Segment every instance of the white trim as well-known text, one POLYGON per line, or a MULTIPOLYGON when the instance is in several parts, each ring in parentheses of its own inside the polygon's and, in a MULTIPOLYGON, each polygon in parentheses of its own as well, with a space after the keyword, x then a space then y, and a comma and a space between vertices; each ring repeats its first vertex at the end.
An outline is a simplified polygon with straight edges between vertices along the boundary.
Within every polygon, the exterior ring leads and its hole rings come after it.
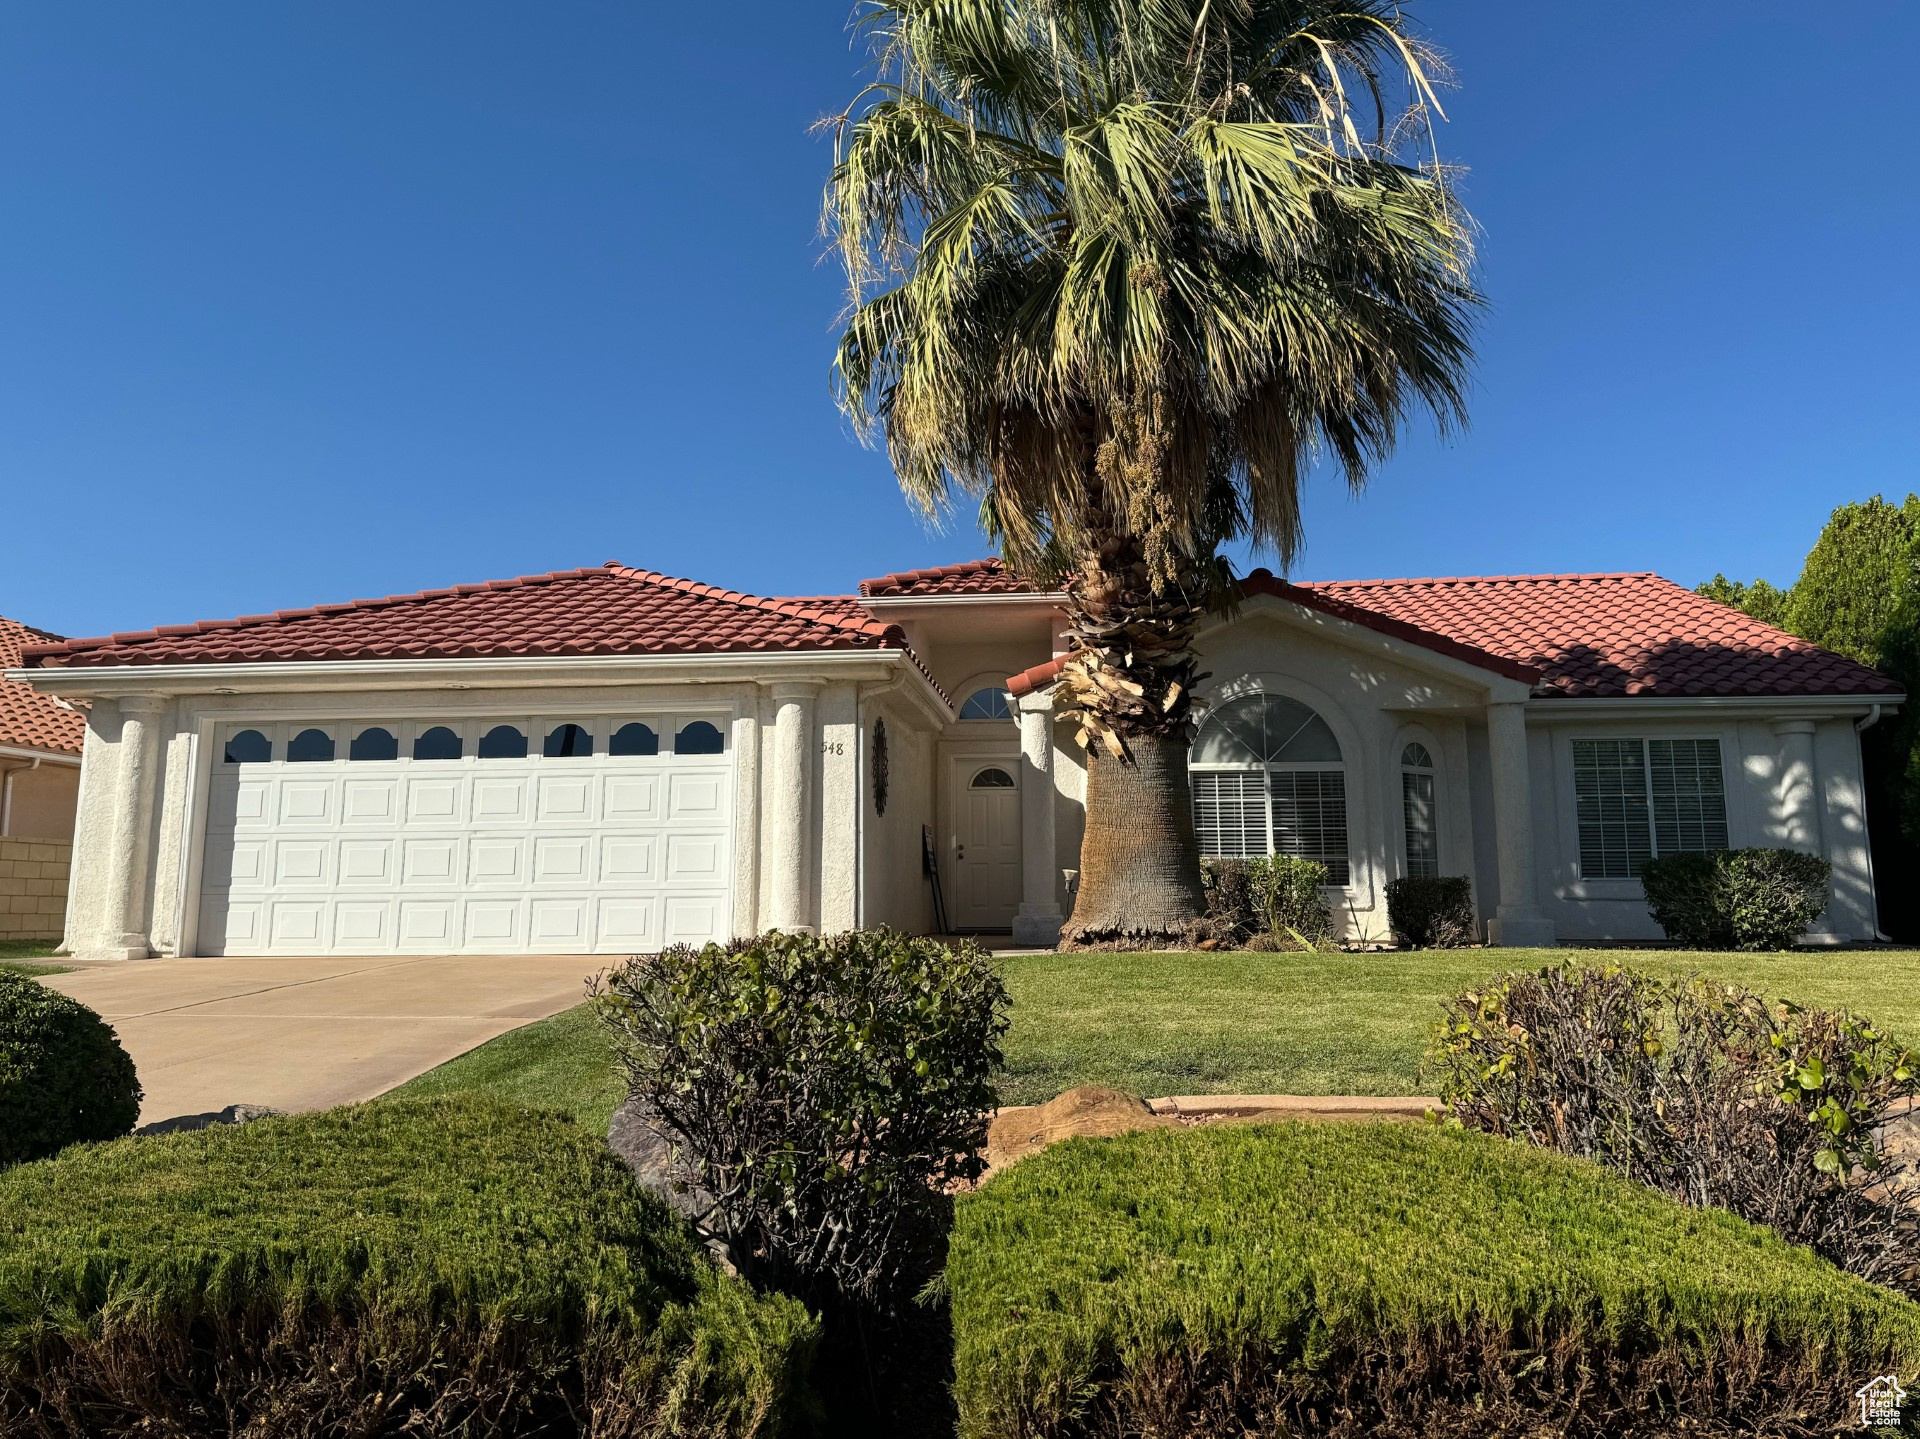
POLYGON ((857 597, 855 602, 864 608, 882 611, 906 611, 925 606, 944 610, 966 605, 1005 607, 1061 608, 1067 599, 1063 592, 1040 592, 1035 593, 927 595, 857 597))
POLYGON ((82 762, 81 756, 67 752, 43 750, 27 747, 0 745, 0 758, 26 760, 79 767, 82 762))
POLYGON ((1623 719, 1655 714, 1694 711, 1737 711, 1764 714, 1788 711, 1805 720, 1863 716, 1877 709, 1886 712, 1905 704, 1907 697, 1903 694, 1870 700, 1839 696, 1719 696, 1695 697, 1631 696, 1605 697, 1534 697, 1525 704, 1529 720, 1564 715, 1591 717, 1602 713, 1623 719))

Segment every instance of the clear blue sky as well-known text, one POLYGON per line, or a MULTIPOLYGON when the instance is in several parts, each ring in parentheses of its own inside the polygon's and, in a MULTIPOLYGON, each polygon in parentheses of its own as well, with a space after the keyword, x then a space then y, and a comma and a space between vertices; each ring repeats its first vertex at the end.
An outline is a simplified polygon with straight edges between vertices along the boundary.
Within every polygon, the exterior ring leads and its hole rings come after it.
MULTIPOLYGON (((840 281, 822 256, 815 216, 830 153, 807 129, 857 85, 845 0, 740 0, 728 6, 573 0, 562 3, 16 0, 0 27, 0 613, 76 635, 619 560, 765 593, 843 591, 862 576, 982 553, 969 528, 929 535, 901 504, 883 457, 860 449, 832 407, 827 378, 840 281)), ((1920 6, 1900 0, 1833 6, 1726 0, 1419 0, 1412 6, 1460 72, 1443 141, 1483 232, 1484 327, 1470 433, 1443 447, 1421 434, 1357 503, 1329 480, 1313 492, 1301 578, 1651 568, 1692 584, 1717 571, 1789 581, 1828 511, 1840 501, 1920 486, 1920 287, 1913 258, 1920 210, 1908 163, 1920 6)))

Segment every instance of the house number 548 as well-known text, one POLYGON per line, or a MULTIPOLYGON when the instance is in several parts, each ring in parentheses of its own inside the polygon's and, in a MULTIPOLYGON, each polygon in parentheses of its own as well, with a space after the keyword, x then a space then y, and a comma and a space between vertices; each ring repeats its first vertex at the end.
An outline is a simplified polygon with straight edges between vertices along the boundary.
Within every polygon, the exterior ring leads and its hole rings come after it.
POLYGON ((822 746, 823 754, 839 756, 844 755, 846 751, 844 741, 836 740, 824 740, 822 746))

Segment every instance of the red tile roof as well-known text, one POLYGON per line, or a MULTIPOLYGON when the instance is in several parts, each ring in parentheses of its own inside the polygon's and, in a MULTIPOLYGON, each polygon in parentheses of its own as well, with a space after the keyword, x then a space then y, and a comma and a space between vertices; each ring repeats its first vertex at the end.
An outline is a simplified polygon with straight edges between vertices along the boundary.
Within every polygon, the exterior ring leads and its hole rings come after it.
POLYGON ((1411 579, 1313 583, 1301 588, 1539 670, 1544 694, 1569 696, 1886 696, 1900 694, 1900 685, 1889 677, 1705 598, 1653 573, 1411 579))
MULTIPOLYGON (((0 680, 0 746, 40 750, 76 755, 81 752, 85 731, 85 715, 22 683, 0 680)), ((21 667, 24 647, 60 641, 58 636, 0 617, 0 672, 21 667)))
POLYGON ((69 668, 102 666, 475 657, 725 653, 860 649, 907 650, 902 630, 861 612, 850 598, 774 599, 757 597, 608 562, 605 566, 132 633, 38 645, 28 651, 28 666, 69 668))
POLYGON ((874 598, 1035 593, 1033 586, 1007 572, 999 558, 988 558, 941 567, 907 571, 860 581, 859 592, 862 597, 874 598))
MULTIPOLYGON (((1290 583, 1257 569, 1243 582, 1246 593, 1277 596, 1530 683, 1544 696, 1625 697, 1825 696, 1875 698, 1901 694, 1895 679, 1768 626, 1651 573, 1517 576, 1290 583)), ((1009 678, 1009 692, 1020 696, 1057 678, 1061 661, 1055 660, 1009 678)))

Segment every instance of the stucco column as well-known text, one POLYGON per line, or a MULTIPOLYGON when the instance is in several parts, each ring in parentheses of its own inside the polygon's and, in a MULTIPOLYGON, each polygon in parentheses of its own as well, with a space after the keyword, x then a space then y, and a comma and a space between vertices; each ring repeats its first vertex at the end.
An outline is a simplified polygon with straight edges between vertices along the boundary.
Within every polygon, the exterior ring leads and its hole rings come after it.
POLYGON ((1816 855, 1822 852, 1818 780, 1814 748, 1816 725, 1812 720, 1786 720, 1774 722, 1772 729, 1778 739, 1777 802, 1781 845, 1816 855))
POLYGON ((1050 694, 1037 692, 1022 696, 1017 700, 1022 756, 1020 792, 1023 880, 1022 900, 1012 924, 1012 942, 1019 947, 1050 948, 1057 944, 1064 919, 1059 903, 1055 824, 1055 792, 1052 706, 1050 694))
POLYGON ((770 885, 767 927, 791 933, 812 932, 809 829, 812 812, 812 784, 817 684, 794 682, 771 686, 775 706, 773 775, 764 811, 770 885))
POLYGON ((145 959, 151 953, 147 930, 147 865, 158 778, 158 718, 167 702, 159 696, 126 696, 117 702, 122 721, 118 740, 117 795, 110 846, 107 889, 109 938, 104 950, 80 956, 86 958, 145 959))
POLYGON ((1531 774, 1524 706, 1522 702, 1495 702, 1488 705, 1487 714, 1501 903, 1489 925, 1489 943, 1505 947, 1548 947, 1556 943, 1553 925, 1537 907, 1531 803, 1531 774))

